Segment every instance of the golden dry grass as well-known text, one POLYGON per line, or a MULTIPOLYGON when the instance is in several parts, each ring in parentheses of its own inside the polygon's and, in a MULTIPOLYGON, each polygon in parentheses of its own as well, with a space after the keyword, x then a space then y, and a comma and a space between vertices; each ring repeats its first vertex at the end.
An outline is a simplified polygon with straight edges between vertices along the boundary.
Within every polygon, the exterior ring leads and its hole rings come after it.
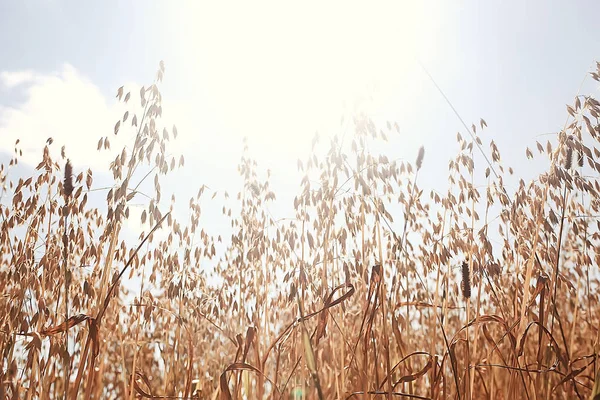
MULTIPOLYGON (((64 160, 51 159, 47 144, 42 160, 31 177, 11 177, 8 170, 19 160, 19 153, 0 170, 3 192, 0 237, 0 398, 249 398, 559 399, 590 398, 598 369, 598 270, 600 186, 599 181, 600 102, 580 95, 568 109, 568 123, 552 141, 537 144, 536 152, 547 159, 547 171, 509 191, 503 182, 513 171, 502 165, 496 144, 482 142, 475 126, 457 138, 460 151, 450 163, 447 192, 424 193, 419 187, 418 174, 428 157, 421 148, 413 164, 392 160, 392 154, 371 154, 369 144, 396 130, 392 125, 380 130, 369 118, 355 118, 351 152, 343 152, 340 138, 334 138, 325 156, 312 155, 298 167, 307 175, 298 185, 294 220, 274 221, 267 208, 275 199, 268 182, 259 180, 255 161, 243 156, 238 169, 245 183, 237 198, 239 214, 224 206, 223 213, 231 222, 231 238, 210 236, 202 227, 200 200, 208 194, 203 186, 189 204, 190 220, 178 222, 161 200, 161 180, 184 161, 166 154, 166 143, 176 138, 176 129, 162 131, 160 83, 165 67, 161 64, 156 83, 140 92, 144 114, 119 121, 114 128, 118 135, 131 135, 132 143, 110 166, 115 182, 106 192, 106 211, 87 205, 88 194, 95 189, 92 171, 76 172, 71 181, 64 160), (159 237, 148 232, 133 246, 123 240, 122 226, 141 184, 135 170, 151 171, 141 180, 155 180, 141 219, 165 233, 159 237), (487 185, 474 187, 474 153, 482 151, 491 162, 484 165, 487 185), (137 276, 136 287, 121 284, 124 276, 137 276), (222 240, 225 251, 215 250, 222 240)), ((119 90, 118 99, 128 101, 132 95, 119 90)), ((109 138, 102 138, 97 147, 109 147, 109 138)))

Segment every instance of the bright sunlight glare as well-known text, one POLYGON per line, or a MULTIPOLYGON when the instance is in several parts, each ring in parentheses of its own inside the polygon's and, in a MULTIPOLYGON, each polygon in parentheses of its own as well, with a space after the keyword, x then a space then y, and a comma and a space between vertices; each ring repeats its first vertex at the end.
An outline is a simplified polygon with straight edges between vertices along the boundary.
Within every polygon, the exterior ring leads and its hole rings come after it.
POLYGON ((0 1, 0 398, 189 399, 315 399, 412 398, 436 400, 513 399, 600 399, 600 121, 599 2, 388 1, 219 2, 146 0, 110 0, 106 2, 0 1))
POLYGON ((201 3, 189 2, 186 9, 172 8, 170 34, 181 40, 174 40, 177 52, 187 65, 187 76, 181 77, 190 88, 201 87, 204 93, 192 95, 200 110, 210 110, 221 134, 232 136, 233 143, 240 143, 241 137, 247 136, 251 147, 258 147, 258 159, 271 159, 277 155, 287 158, 305 156, 314 133, 329 135, 339 133, 341 117, 361 111, 375 113, 384 109, 410 111, 410 102, 405 99, 418 94, 417 64, 413 52, 414 47, 432 54, 435 50, 431 34, 435 28, 436 14, 415 3, 402 2, 353 5, 326 2, 312 7, 277 2, 265 3, 238 3, 234 8, 224 3, 212 4, 209 14, 201 3))

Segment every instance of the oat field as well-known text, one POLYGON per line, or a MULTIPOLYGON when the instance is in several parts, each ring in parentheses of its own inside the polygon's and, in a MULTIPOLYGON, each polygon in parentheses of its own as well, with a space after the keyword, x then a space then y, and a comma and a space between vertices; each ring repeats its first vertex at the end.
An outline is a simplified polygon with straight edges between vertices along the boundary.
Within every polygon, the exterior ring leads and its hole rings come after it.
MULTIPOLYGON (((155 82, 136 93, 117 91, 119 102, 142 104, 143 114, 127 113, 98 143, 98 152, 110 147, 111 137, 125 135, 130 143, 109 166, 113 181, 108 187, 96 185, 94 171, 51 156, 52 137, 31 176, 14 175, 26 138, 15 144, 14 157, 0 167, 2 188, 0 242, 0 398, 170 399, 600 399, 598 384, 600 223, 600 101, 581 93, 565 111, 565 129, 530 148, 501 149, 485 134, 486 122, 480 119, 457 135, 458 152, 448 165, 447 186, 442 192, 422 189, 418 174, 428 161, 428 150, 421 148, 411 162, 397 160, 392 150, 382 153, 372 151, 372 142, 382 143, 399 128, 393 122, 379 127, 367 116, 354 117, 351 137, 332 137, 327 152, 313 154, 296 164, 306 177, 297 183, 294 218, 276 220, 267 207, 278 200, 259 164, 245 154, 237 167, 244 183, 230 198, 237 207, 223 206, 229 236, 215 237, 203 228, 202 202, 218 203, 225 198, 200 185, 196 197, 183 201, 190 213, 179 220, 173 216, 171 194, 161 194, 161 185, 174 169, 185 168, 185 158, 167 152, 169 142, 178 140, 176 127, 163 127, 160 85, 165 71, 161 62, 155 82), (520 151, 545 163, 545 171, 531 180, 521 180, 520 172, 502 163, 502 151, 520 151), (141 219, 149 228, 135 241, 125 239, 123 227, 133 202, 145 204, 141 219), (89 195, 102 192, 102 204, 88 204, 89 195), (474 185, 474 174, 485 173, 486 185, 474 185), (505 186, 509 178, 520 182, 515 189, 505 186)), ((589 79, 600 80, 600 63, 589 79)))

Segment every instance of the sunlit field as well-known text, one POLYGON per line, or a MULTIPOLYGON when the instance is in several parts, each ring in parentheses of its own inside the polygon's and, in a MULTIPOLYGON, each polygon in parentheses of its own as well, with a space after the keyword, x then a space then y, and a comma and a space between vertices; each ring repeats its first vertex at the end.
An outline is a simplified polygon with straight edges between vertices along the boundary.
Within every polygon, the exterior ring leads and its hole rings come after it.
MULTIPOLYGON (((226 135, 230 147, 220 148, 214 138, 184 131, 176 119, 202 119, 203 110, 177 106, 163 89, 171 78, 168 58, 141 84, 127 82, 111 89, 111 103, 79 104, 84 87, 56 99, 35 89, 56 104, 49 118, 64 115, 64 130, 82 127, 81 135, 49 134, 43 139, 28 132, 48 129, 49 124, 29 125, 26 115, 0 109, 0 232, 0 399, 449 399, 581 399, 600 400, 600 272, 600 103, 584 84, 564 110, 562 130, 506 147, 500 146, 487 119, 466 117, 414 52, 398 52, 375 71, 392 81, 397 73, 392 60, 411 60, 460 129, 443 132, 455 139, 452 158, 443 161, 424 135, 407 134, 400 121, 388 120, 365 106, 362 90, 370 83, 353 80, 371 67, 369 55, 359 54, 351 68, 342 63, 314 67, 316 58, 301 66, 313 70, 315 79, 303 81, 287 76, 294 48, 284 38, 279 52, 248 57, 247 78, 205 68, 230 86, 210 86, 219 101, 238 111, 239 118, 227 126, 233 130, 264 123, 247 104, 264 105, 272 118, 244 138, 226 135), (235 154, 238 180, 228 178, 212 160, 235 154), (286 135, 276 130, 283 126, 295 132, 319 126, 320 134, 286 135), (112 119, 108 130, 87 118, 96 112, 112 119), (509 166, 502 154, 521 154, 527 162, 509 166), (279 62, 275 78, 261 68, 279 62), (298 109, 305 113, 307 120, 292 120, 298 109), (234 98, 241 82, 246 99, 234 98), (343 99, 364 101, 344 108, 343 99), (10 117, 20 122, 2 130, 10 117)), ((191 68, 204 68, 202 54, 188 51, 215 26, 198 24, 187 42, 173 44, 185 49, 191 68)), ((6 87, 36 80, 25 74, 0 75, 6 87)), ((327 35, 328 19, 308 34, 314 44, 327 35)), ((402 32, 408 37, 420 29, 418 21, 405 17, 402 32)), ((190 5, 175 18, 193 21, 203 13, 190 5)), ((402 86, 410 96, 420 96, 420 85, 405 77, 402 86)), ((600 63, 594 63, 584 80, 599 86, 600 63)), ((326 58, 337 37, 314 50, 326 58)), ((233 36, 214 41, 216 48, 241 39, 233 36)), ((228 52, 224 66, 245 59, 228 52)), ((76 70, 65 67, 64 80, 77 78, 76 70)), ((273 32, 256 28, 259 37, 271 38, 273 32)), ((443 112, 432 106, 429 118, 436 119, 443 112)), ((43 82, 57 86, 62 78, 52 77, 43 82)), ((367 29, 387 31, 372 20, 367 29)), ((358 33, 346 42, 359 43, 363 37, 358 33)), ((432 40, 425 31, 420 43, 432 40)))
POLYGON ((79 170, 64 157, 51 158, 51 137, 32 176, 13 176, 10 171, 19 163, 21 143, 15 143, 14 158, 2 166, 1 303, 2 398, 223 398, 354 398, 399 397, 420 399, 489 398, 591 398, 596 372, 598 289, 597 263, 600 154, 598 148, 600 102, 582 94, 567 109, 565 130, 534 148, 520 149, 530 157, 542 158, 547 169, 533 180, 520 182, 517 190, 506 190, 505 176, 520 173, 502 165, 500 148, 478 136, 487 124, 482 119, 456 138, 460 150, 449 164, 447 189, 425 193, 419 186, 419 171, 427 161, 427 150, 421 148, 410 162, 394 161, 391 154, 370 152, 369 147, 397 133, 393 123, 379 128, 367 117, 354 117, 351 137, 333 137, 326 151, 296 163, 304 177, 297 184, 294 219, 274 220, 267 207, 278 200, 255 161, 243 155, 237 167, 244 183, 237 193, 219 194, 203 186, 189 202, 189 216, 178 221, 161 198, 161 185, 175 169, 185 168, 185 159, 165 152, 170 142, 177 140, 177 127, 162 128, 160 83, 166 70, 161 62, 155 82, 135 93, 117 90, 118 101, 141 104, 142 114, 125 114, 110 134, 98 140, 98 152, 109 148, 111 136, 124 136, 128 143, 109 166, 115 181, 106 188, 96 188, 93 170, 79 170), (202 202, 220 203, 230 196, 237 206, 222 208, 231 236, 214 238, 203 229, 202 202), (145 204, 139 218, 148 228, 134 241, 121 238, 132 202, 145 204), (484 187, 472 186, 477 167, 483 170, 488 181, 484 187), (91 207, 87 197, 99 189, 106 205, 91 207), (485 155, 481 164, 473 166, 476 153, 485 155))

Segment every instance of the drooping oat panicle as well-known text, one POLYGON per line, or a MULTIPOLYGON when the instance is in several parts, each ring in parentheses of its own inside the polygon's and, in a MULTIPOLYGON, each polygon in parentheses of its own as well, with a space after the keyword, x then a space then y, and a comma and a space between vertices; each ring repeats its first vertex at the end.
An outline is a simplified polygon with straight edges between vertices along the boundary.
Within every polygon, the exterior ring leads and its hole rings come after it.
POLYGON ((584 163, 584 156, 582 151, 579 151, 578 154, 578 165, 579 167, 583 167, 584 163))
POLYGON ((419 149, 418 155, 416 161, 416 166, 417 170, 420 170, 424 156, 424 146, 421 146, 419 149))
POLYGON ((462 286, 463 296, 468 300, 471 296, 471 284, 469 267, 468 262, 464 261, 461 266, 462 272, 462 283, 461 288, 462 286))
POLYGON ((68 161, 67 159, 64 170, 64 178, 63 191, 65 198, 66 198, 70 197, 74 189, 72 179, 72 166, 69 159, 68 161))

